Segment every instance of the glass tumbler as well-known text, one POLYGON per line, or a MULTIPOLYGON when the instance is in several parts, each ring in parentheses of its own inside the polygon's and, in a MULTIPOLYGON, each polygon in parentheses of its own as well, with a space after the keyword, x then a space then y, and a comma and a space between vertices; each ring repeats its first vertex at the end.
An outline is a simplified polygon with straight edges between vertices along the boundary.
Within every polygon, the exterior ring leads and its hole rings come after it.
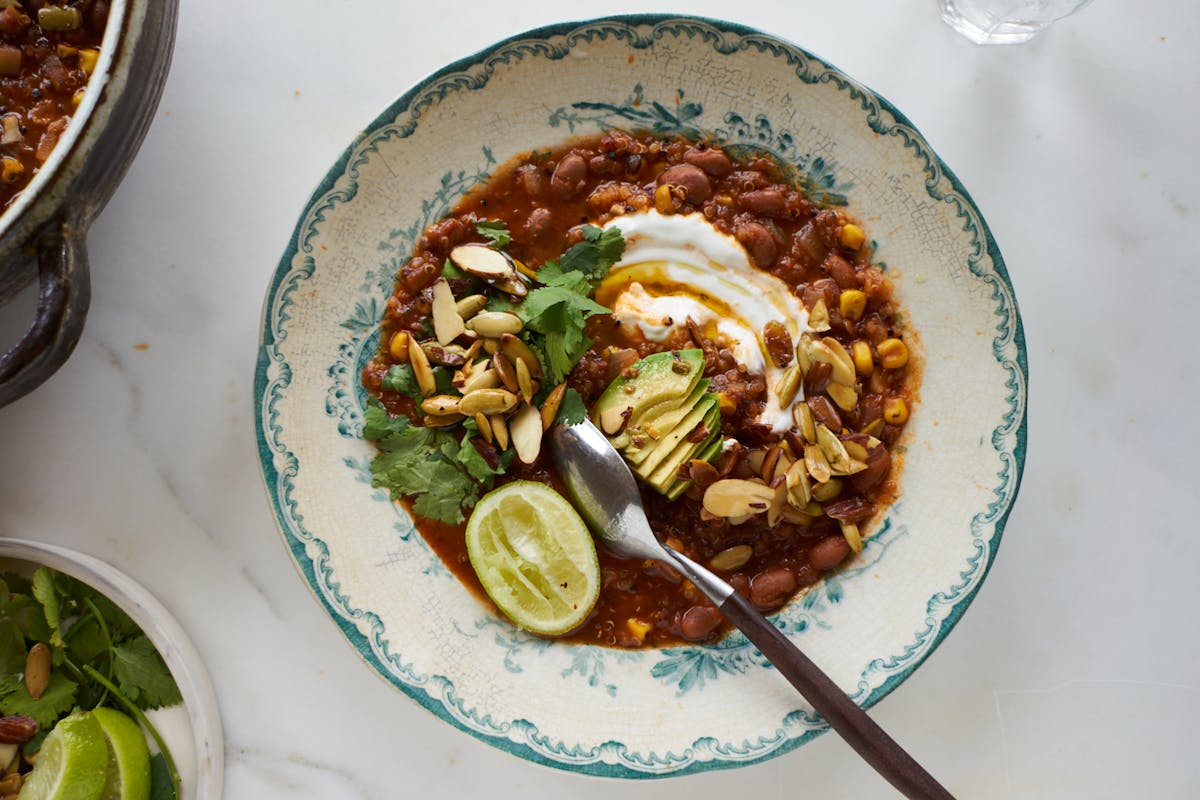
POLYGON ((1089 0, 938 0, 944 21, 969 40, 978 44, 1017 44, 1027 42, 1054 22, 1071 14, 1088 4, 1089 0))

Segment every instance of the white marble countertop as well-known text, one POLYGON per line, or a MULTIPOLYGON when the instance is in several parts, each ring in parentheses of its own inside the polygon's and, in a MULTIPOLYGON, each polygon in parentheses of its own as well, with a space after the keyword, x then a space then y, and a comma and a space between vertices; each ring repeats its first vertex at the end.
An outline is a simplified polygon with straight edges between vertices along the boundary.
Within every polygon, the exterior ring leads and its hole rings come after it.
MULTIPOLYGON (((960 625, 926 664, 872 714, 960 798, 1180 798, 1200 796, 1200 761, 1188 750, 1200 712, 1200 636, 1191 615, 1200 604, 1200 544, 1190 507, 1200 477, 1196 318, 1200 287, 1191 248, 1200 237, 1200 167, 1193 144, 1200 100, 1200 5, 1159 0, 1137 6, 1101 0, 1026 47, 988 49, 967 44, 940 22, 932 0, 835 3, 694 0, 655 7, 729 19, 790 38, 877 90, 912 119, 973 194, 1004 253, 1024 318, 1030 366, 1029 447, 1023 486, 991 575, 960 625)), ((889 797, 891 790, 832 735, 758 766, 669 780, 618 783, 575 776, 521 762, 448 727, 368 671, 315 602, 290 562, 269 513, 255 455, 251 390, 263 293, 309 192, 356 133, 405 88, 441 66, 515 32, 550 22, 596 16, 595 5, 529 0, 482 9, 378 0, 221 0, 182 5, 174 67, 155 123, 132 170, 90 235, 94 298, 85 336, 69 363, 40 390, 0 412, 0 534, 75 547, 108 560, 147 585, 177 617, 205 656, 219 698, 227 743, 226 795, 231 798, 566 797, 889 797)), ((0 309, 0 329, 20 327, 27 303, 0 309)), ((614 0, 605 12, 647 11, 641 4, 614 0)))

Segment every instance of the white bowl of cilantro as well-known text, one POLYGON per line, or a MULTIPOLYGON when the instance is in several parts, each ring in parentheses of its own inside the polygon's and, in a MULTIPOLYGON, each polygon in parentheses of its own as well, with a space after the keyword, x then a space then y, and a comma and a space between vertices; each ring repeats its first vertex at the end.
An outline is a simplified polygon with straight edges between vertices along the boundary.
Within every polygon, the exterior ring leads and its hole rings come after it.
POLYGON ((214 692, 199 653, 170 613, 140 585, 102 560, 60 547, 0 537, 0 796, 22 783, 21 798, 100 797, 115 791, 132 800, 151 797, 207 800, 220 797, 223 774, 223 737, 214 692))

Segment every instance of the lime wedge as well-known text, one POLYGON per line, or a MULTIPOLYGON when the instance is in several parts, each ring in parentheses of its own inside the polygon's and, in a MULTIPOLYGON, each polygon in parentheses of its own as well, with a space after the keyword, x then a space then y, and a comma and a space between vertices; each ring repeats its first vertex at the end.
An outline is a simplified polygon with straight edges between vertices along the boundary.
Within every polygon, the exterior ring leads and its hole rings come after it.
POLYGON ((595 545, 585 524, 566 499, 544 484, 528 481, 514 481, 486 494, 477 504, 466 526, 466 541, 469 559, 489 597, 517 626, 542 635, 553 636, 568 633, 584 621, 599 598, 600 574, 595 545))
POLYGON ((108 753, 104 734, 94 715, 89 712, 77 712, 59 721, 43 742, 33 769, 27 777, 18 796, 20 800, 100 800, 104 788, 108 753))
POLYGON ((151 774, 149 750, 144 733, 136 722, 125 714, 110 708, 97 708, 92 712, 107 740, 108 754, 106 782, 101 796, 102 800, 149 800, 151 788, 151 774))

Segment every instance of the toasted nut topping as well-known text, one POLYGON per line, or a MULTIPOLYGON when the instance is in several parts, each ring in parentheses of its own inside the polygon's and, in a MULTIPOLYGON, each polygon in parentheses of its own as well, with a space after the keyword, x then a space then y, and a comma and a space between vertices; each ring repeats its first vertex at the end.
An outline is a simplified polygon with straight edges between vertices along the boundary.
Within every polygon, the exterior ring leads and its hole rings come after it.
POLYGON ((768 526, 773 528, 777 526, 782 519, 783 509, 788 505, 788 493, 785 479, 781 477, 772 482, 772 487, 774 491, 774 496, 767 510, 767 522, 768 526))
POLYGON ((517 395, 504 389, 495 388, 491 389, 479 389, 463 396, 459 403, 458 412, 471 416, 477 413, 494 414, 500 414, 508 411, 514 407, 518 401, 517 395))
POLYGON ((798 460, 791 465, 786 474, 785 479, 788 495, 788 501, 798 509, 804 508, 811 500, 811 486, 806 468, 805 460, 798 460))
POLYGON ((832 471, 827 459, 819 446, 815 445, 808 445, 805 449, 805 462, 807 470, 814 480, 819 483, 823 483, 829 480, 832 475, 832 471))
POLYGON ((843 345, 837 340, 831 337, 825 337, 820 341, 827 349, 833 358, 830 362, 833 369, 832 378, 834 382, 849 386, 854 386, 856 382, 855 369, 853 361, 843 345))
POLYGON ((830 383, 826 388, 826 392, 841 409, 845 411, 851 411, 857 406, 858 398, 858 392, 854 387, 836 383, 830 383))
POLYGON ((450 251, 450 259, 456 266, 471 274, 489 281, 515 276, 515 269, 507 255, 484 244, 471 243, 457 246, 450 251))
POLYGON ((469 320, 484 309, 487 303, 487 297, 482 294, 474 294, 463 297, 456 302, 456 311, 463 320, 469 320))
POLYGON ((414 337, 408 336, 408 349, 409 361, 412 367, 420 389, 423 395, 430 396, 436 392, 436 380, 428 359, 423 349, 414 337))
POLYGON ((465 415, 458 413, 443 414, 427 414, 423 417, 422 422, 425 427, 448 427, 456 424, 465 419, 465 415))
POLYGON ((481 412, 477 412, 474 416, 475 421, 480 434, 488 444, 492 444, 494 440, 492 426, 490 422, 489 417, 481 412))
POLYGON ((389 353, 393 360, 399 363, 405 364, 409 362, 408 351, 409 334, 405 331, 397 331, 392 337, 389 346, 389 353))
POLYGON ((453 295, 448 283, 445 278, 439 278, 432 286, 432 316, 435 335, 439 344, 444 345, 448 344, 464 332, 465 328, 462 317, 458 313, 453 295))
POLYGON ((850 465, 850 458, 843 444, 834 433, 823 425, 818 425, 817 430, 817 444, 825 458, 833 474, 846 474, 850 465))
POLYGON ((535 385, 526 363, 523 359, 515 362, 517 383, 520 391, 520 395, 526 404, 531 404, 536 390, 535 385))
POLYGON ((465 349, 453 344, 443 346, 433 342, 428 342, 421 345, 427 357, 432 364, 453 367, 461 367, 466 366, 465 349))
POLYGON ((541 366, 536 356, 526 343, 513 334, 505 333, 500 338, 500 350, 509 360, 514 362, 519 359, 524 360, 532 376, 539 379, 543 377, 541 366))
POLYGON ((496 446, 501 451, 507 450, 509 443, 509 434, 507 422, 502 415, 497 414, 488 416, 491 424, 496 446))
POLYGON ((625 426, 632 411, 632 407, 611 406, 600 413, 598 421, 602 431, 610 436, 613 436, 621 432, 625 426))
MULTIPOLYGON (((810 409, 806 403, 799 403, 793 406, 793 415, 797 428, 807 443, 816 443, 815 423, 810 409)), ((798 453, 795 455, 799 456, 802 454, 798 453)))
POLYGON ((857 524, 851 523, 841 523, 841 532, 853 552, 858 553, 862 552, 863 544, 860 532, 857 524))
POLYGON ((762 458, 762 462, 758 471, 761 478, 769 483, 774 476, 775 469, 779 459, 782 454, 782 448, 776 445, 767 450, 762 458))
POLYGON ((519 386, 515 369, 512 362, 502 352, 496 352, 492 357, 493 368, 505 388, 514 393, 519 390, 519 386))
POLYGON ((481 336, 498 339, 505 333, 515 334, 523 330, 523 323, 518 315, 506 312, 483 311, 474 316, 466 326, 481 336))
POLYGON ((855 441, 848 439, 844 439, 842 444, 850 458, 854 460, 865 462, 868 457, 868 452, 867 448, 855 441))
POLYGON ((745 565, 753 554, 753 547, 743 544, 730 547, 716 554, 709 562, 708 566, 715 570, 727 571, 737 569, 745 565))
POLYGON ((540 452, 543 430, 539 411, 533 406, 525 405, 511 418, 510 432, 514 448, 517 454, 517 458, 524 463, 531 464, 536 460, 540 452))
POLYGON ((490 339, 486 338, 481 340, 483 343, 483 348, 488 355, 493 355, 499 351, 499 341, 495 339, 490 339))
POLYGON ((689 461, 687 466, 690 479, 696 487, 702 490, 706 488, 719 479, 720 475, 714 466, 709 462, 696 459, 689 461))
POLYGON ((895 338, 888 338, 876 345, 880 365, 886 369, 897 369, 906 365, 909 359, 909 350, 902 340, 895 338))
POLYGON ((566 391, 567 386, 564 381, 554 388, 547 397, 540 412, 542 421, 543 431, 547 430, 553 425, 556 418, 566 391))
POLYGON ((817 300, 813 307, 809 312, 808 324, 811 329, 816 332, 824 332, 830 330, 829 313, 825 302, 823 298, 817 300))
POLYGON ((477 369, 468 376, 462 383, 461 390, 464 395, 482 389, 490 389, 499 387, 501 383, 500 375, 496 369, 477 369))
POLYGON ((726 478, 713 483, 706 489, 703 499, 703 507, 714 515, 727 518, 734 518, 752 515, 766 510, 774 498, 775 491, 763 483, 751 480, 726 478))
POLYGON ((826 482, 813 487, 811 493, 811 499, 821 503, 826 503, 840 495, 843 488, 841 481, 835 477, 826 482))
POLYGON ((461 398, 450 395, 435 395, 422 401, 421 408, 426 414, 443 415, 457 412, 461 398))
POLYGON ((785 407, 792 403, 796 396, 801 384, 802 376, 800 365, 794 362, 784 371, 776 388, 776 392, 780 405, 785 407))
POLYGON ((52 654, 48 646, 41 642, 37 642, 28 652, 25 664, 24 682, 29 695, 35 700, 40 699, 48 687, 51 675, 52 661, 52 654))

